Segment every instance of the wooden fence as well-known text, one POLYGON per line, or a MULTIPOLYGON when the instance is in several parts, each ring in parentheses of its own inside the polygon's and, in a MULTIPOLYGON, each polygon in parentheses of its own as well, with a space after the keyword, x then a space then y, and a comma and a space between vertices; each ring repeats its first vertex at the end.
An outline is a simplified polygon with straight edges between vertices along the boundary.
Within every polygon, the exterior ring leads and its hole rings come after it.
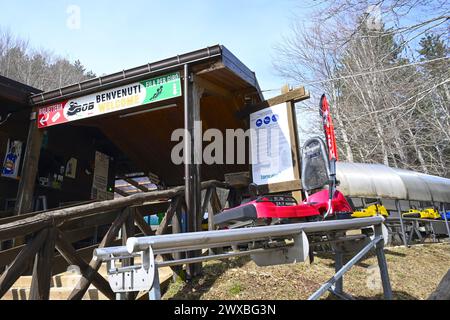
MULTIPOLYGON (((106 279, 99 274, 100 262, 92 258, 94 248, 125 244, 129 237, 140 235, 147 236, 181 232, 180 216, 186 206, 184 198, 184 187, 178 187, 167 190, 146 192, 114 200, 88 203, 72 207, 62 208, 0 219, 0 243, 5 240, 15 244, 11 248, 0 251, 0 268, 4 269, 0 278, 0 300, 20 276, 27 274, 32 274, 29 300, 48 300, 50 294, 51 276, 66 271, 67 265, 75 265, 79 267, 82 275, 78 283, 72 290, 68 299, 75 300, 82 299, 91 284, 111 300, 116 298, 106 279), (144 216, 165 210, 165 215, 157 230, 153 231, 144 219, 144 216), (75 247, 81 240, 95 238, 88 246, 75 247), (121 238, 117 237, 121 229, 121 238)), ((227 184, 217 181, 202 182, 201 189, 205 190, 202 202, 202 212, 209 212, 209 229, 213 229, 213 218, 222 208, 216 188, 230 189, 227 184)), ((197 226, 201 225, 202 215, 198 215, 197 226)), ((164 260, 174 259, 171 255, 163 255, 164 260)), ((179 274, 181 270, 174 267, 173 271, 179 274)), ((133 299, 134 295, 129 295, 128 299, 133 299)), ((131 261, 122 261, 125 265, 131 261)))

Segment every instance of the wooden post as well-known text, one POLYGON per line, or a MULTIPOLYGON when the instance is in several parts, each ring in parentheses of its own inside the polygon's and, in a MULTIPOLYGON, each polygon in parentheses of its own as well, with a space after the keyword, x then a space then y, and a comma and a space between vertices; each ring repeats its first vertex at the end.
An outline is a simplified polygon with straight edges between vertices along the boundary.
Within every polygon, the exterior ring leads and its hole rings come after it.
POLYGON ((55 244, 56 230, 53 228, 49 228, 47 233, 47 237, 42 246, 36 255, 34 264, 30 294, 29 300, 49 300, 50 294, 50 290, 52 271, 52 264, 55 251, 55 244))
MULTIPOLYGON (((295 104, 292 100, 287 103, 287 111, 289 127, 293 130, 290 130, 291 148, 291 152, 293 161, 294 175, 295 180, 300 180, 301 176, 301 162, 300 145, 298 131, 298 125, 296 115, 296 111, 295 104)), ((301 191, 293 191, 292 194, 295 199, 300 203, 303 200, 301 191)))
POLYGON ((45 240, 47 235, 47 230, 42 230, 37 234, 33 240, 24 247, 6 271, 4 271, 0 278, 0 299, 22 274, 26 271, 29 266, 28 262, 33 259, 34 255, 38 252, 45 240))
POLYGON ((30 121, 26 147, 19 185, 16 200, 14 212, 17 215, 28 213, 33 210, 33 198, 36 178, 43 136, 44 131, 37 128, 37 120, 36 111, 34 111, 30 121))
MULTIPOLYGON (((185 128, 187 136, 185 140, 185 196, 187 208, 187 232, 194 232, 199 229, 197 217, 201 209, 201 179, 200 166, 202 158, 202 130, 199 126, 200 122, 200 101, 203 91, 195 81, 194 76, 190 74, 189 65, 184 65, 184 112, 185 128)), ((187 266, 187 273, 190 278, 194 277, 200 273, 201 264, 191 264, 187 266)), ((197 255, 197 252, 189 252, 188 257, 193 257, 197 255)))

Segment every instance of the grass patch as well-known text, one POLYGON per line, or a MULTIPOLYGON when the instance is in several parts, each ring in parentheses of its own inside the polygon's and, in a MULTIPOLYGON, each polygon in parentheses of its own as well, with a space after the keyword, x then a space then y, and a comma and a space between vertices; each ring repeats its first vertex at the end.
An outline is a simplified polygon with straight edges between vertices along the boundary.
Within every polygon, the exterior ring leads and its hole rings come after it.
POLYGON ((235 295, 239 295, 241 293, 243 289, 241 283, 237 282, 235 283, 233 283, 229 290, 230 294, 235 295))

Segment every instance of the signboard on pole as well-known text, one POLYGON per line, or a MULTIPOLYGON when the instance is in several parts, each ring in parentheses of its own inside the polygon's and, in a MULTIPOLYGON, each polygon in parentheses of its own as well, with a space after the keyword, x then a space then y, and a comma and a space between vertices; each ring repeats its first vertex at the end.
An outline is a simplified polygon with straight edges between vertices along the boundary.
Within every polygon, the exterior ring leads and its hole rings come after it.
POLYGON ((250 114, 251 142, 251 149, 252 171, 253 182, 259 185, 265 185, 286 182, 296 180, 291 150, 292 146, 288 113, 288 104, 281 103, 250 114))
POLYGON ((38 115, 38 128, 43 128, 83 119, 97 116, 143 105, 182 96, 180 75, 178 72, 133 83, 65 101, 39 108, 38 115))

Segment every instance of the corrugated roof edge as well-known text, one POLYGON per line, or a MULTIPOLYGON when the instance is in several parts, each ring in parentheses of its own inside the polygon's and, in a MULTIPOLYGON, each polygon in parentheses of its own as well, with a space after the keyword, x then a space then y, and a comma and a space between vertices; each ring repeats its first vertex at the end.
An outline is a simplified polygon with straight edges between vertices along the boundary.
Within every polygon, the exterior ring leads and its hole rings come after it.
POLYGON ((152 63, 110 74, 60 88, 31 96, 30 103, 33 105, 38 105, 47 104, 82 95, 91 93, 99 90, 99 88, 106 89, 124 84, 128 82, 140 80, 144 77, 151 75, 155 75, 162 72, 167 72, 178 68, 186 63, 193 64, 214 58, 220 57, 228 62, 226 66, 251 85, 255 86, 260 93, 260 90, 254 73, 250 70, 226 48, 221 45, 216 45, 208 47, 152 63))

